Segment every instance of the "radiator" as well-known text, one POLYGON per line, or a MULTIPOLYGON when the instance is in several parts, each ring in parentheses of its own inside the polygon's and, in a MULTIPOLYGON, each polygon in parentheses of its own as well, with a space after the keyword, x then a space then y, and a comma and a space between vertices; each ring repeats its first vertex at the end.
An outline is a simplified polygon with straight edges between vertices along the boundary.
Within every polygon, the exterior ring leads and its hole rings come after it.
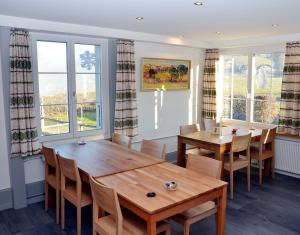
POLYGON ((300 142, 293 141, 289 140, 277 139, 275 141, 275 151, 276 161, 275 166, 276 170, 282 171, 288 173, 295 174, 300 176, 300 142))

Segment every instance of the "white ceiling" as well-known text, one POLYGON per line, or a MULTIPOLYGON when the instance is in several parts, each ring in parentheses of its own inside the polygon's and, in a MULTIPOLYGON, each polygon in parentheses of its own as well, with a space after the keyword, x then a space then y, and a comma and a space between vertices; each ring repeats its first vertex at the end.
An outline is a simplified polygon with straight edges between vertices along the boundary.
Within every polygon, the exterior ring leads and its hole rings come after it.
POLYGON ((213 42, 218 41, 268 37, 278 35, 291 34, 300 33, 300 15, 299 11, 300 7, 300 0, 203 0, 204 5, 199 7, 193 4, 195 0, 47 0, 0 0, 0 14, 14 16, 46 20, 94 26, 113 28, 178 37, 183 34, 185 39, 196 40, 206 42, 213 42), (142 16, 145 19, 141 21, 134 19, 138 16, 142 16), (278 24, 280 27, 272 27, 272 24, 278 24), (215 34, 218 30, 222 34, 215 34))

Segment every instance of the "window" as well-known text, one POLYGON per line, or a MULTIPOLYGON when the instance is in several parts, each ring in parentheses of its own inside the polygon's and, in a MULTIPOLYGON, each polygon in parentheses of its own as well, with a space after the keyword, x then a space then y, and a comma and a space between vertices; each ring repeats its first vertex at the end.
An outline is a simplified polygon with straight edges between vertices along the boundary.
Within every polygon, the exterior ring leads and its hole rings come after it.
POLYGON ((219 115, 225 118, 248 121, 267 123, 278 124, 278 120, 280 105, 281 82, 282 82, 284 59, 284 53, 269 53, 267 54, 241 55, 224 55, 220 56, 217 86, 218 94, 218 105, 220 108, 219 115))
POLYGON ((104 95, 105 90, 103 86, 105 74, 103 51, 107 49, 105 41, 76 38, 53 37, 45 35, 38 35, 34 40, 37 69, 36 72, 37 96, 38 110, 40 114, 40 136, 45 139, 70 138, 96 134, 103 131, 104 123, 103 119, 104 95))

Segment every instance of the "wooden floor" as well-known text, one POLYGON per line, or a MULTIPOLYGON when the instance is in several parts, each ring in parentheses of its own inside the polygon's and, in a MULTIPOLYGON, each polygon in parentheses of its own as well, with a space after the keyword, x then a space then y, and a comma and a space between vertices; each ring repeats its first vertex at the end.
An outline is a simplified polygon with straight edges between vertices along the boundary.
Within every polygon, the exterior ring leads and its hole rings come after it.
MULTIPOLYGON (((226 234, 231 235, 300 235, 300 179, 297 179, 281 175, 276 175, 276 179, 266 178, 262 187, 258 186, 257 175, 254 171, 252 175, 252 192, 247 194, 246 185, 246 176, 241 173, 237 173, 235 184, 235 197, 234 201, 228 200, 226 234)), ((0 212, 0 234, 36 235, 75 234, 76 222, 76 212, 74 207, 68 204, 66 210, 66 228, 65 232, 61 231, 59 226, 55 224, 55 213, 52 207, 47 214, 43 209, 43 202, 31 205, 24 209, 16 210, 12 209, 0 212)), ((191 234, 198 235, 202 235, 215 234, 214 225, 214 218, 209 218, 191 226, 191 234)), ((82 214, 83 234, 92 234, 91 227, 91 208, 84 208, 82 214)), ((176 223, 172 223, 172 234, 177 235, 182 234, 182 227, 176 223)))

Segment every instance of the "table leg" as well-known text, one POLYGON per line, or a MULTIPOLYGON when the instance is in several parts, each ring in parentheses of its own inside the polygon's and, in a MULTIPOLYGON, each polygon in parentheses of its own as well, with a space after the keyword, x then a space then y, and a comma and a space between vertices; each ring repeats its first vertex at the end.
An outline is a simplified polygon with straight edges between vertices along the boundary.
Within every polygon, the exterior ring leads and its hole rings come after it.
POLYGON ((177 154, 177 165, 180 166, 185 167, 186 165, 185 153, 186 151, 186 145, 179 136, 178 138, 178 142, 177 147, 178 145, 177 154))
POLYGON ((266 176, 270 176, 271 172, 271 158, 267 158, 269 159, 265 159, 264 162, 264 175, 266 176))
POLYGON ((221 146, 215 151, 215 158, 220 161, 222 161, 222 168, 221 175, 221 179, 224 179, 224 158, 225 148, 221 146))
POLYGON ((156 235, 157 231, 156 233, 156 221, 154 220, 150 217, 147 222, 147 235, 156 235))
POLYGON ((224 186, 222 190, 222 193, 220 198, 219 201, 218 209, 217 214, 216 234, 219 235, 224 235, 225 233, 226 214, 226 209, 227 191, 227 186, 224 186))

